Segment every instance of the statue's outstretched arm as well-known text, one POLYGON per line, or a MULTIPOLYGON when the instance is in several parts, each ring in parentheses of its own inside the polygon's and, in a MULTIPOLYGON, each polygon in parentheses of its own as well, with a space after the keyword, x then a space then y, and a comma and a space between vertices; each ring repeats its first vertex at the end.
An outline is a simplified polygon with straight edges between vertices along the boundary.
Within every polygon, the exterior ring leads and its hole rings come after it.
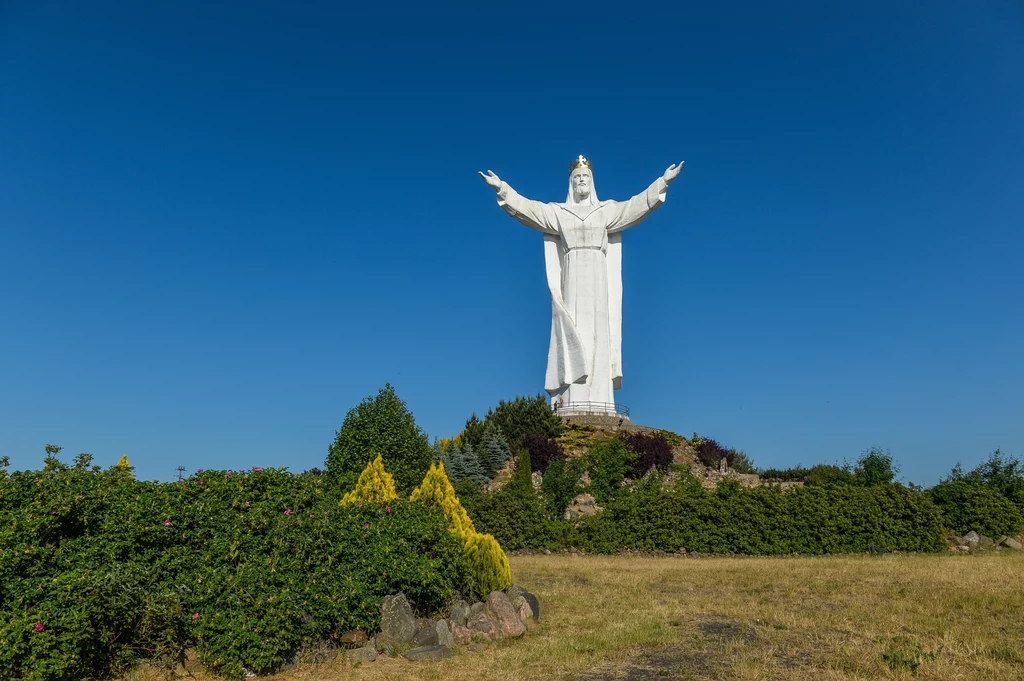
POLYGON ((666 198, 668 184, 676 178, 685 163, 681 162, 678 165, 674 164, 670 165, 663 175, 648 187, 646 191, 633 197, 625 202, 617 203, 615 207, 616 213, 609 222, 608 232, 617 232, 639 224, 654 210, 662 204, 666 198))
POLYGON ((523 224, 533 229, 547 233, 557 234, 557 216, 554 209, 550 205, 523 197, 491 171, 487 170, 487 174, 479 173, 486 183, 496 191, 498 204, 511 216, 523 224))

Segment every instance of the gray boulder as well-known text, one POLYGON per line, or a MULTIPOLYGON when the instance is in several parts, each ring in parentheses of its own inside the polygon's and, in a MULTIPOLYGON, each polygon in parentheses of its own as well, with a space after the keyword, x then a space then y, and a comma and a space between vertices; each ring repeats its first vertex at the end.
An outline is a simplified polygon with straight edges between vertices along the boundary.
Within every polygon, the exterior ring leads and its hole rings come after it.
POLYGON ((524 635, 526 631, 525 626, 507 595, 499 591, 493 591, 487 598, 487 613, 499 626, 503 637, 518 638, 524 635))
POLYGON ((510 598, 514 601, 517 596, 522 596, 530 605, 532 612, 532 616, 535 622, 539 621, 539 615, 540 611, 539 606, 539 601, 535 595, 516 585, 512 585, 507 591, 510 598))
POLYGON ((377 658, 377 652, 375 648, 371 646, 365 646, 367 647, 358 648, 348 651, 348 658, 353 663, 367 663, 374 662, 377 658))
POLYGON ((581 493, 575 497, 566 509, 563 517, 567 520, 573 520, 581 517, 594 515, 604 509, 598 506, 594 497, 587 493, 581 493))
POLYGON ((416 619, 417 631, 408 645, 412 648, 416 648, 439 645, 440 641, 438 639, 436 623, 434 620, 426 619, 416 619))
POLYGON ((994 549, 995 543, 991 538, 972 530, 963 536, 963 543, 972 550, 994 549))
POLYGON ((1002 541, 1002 545, 1008 548, 1018 551, 1024 550, 1024 546, 1021 542, 1016 539, 1012 537, 1008 537, 1002 541))
POLYGON ((539 471, 534 471, 531 475, 531 479, 534 489, 538 492, 542 490, 543 476, 539 471))
POLYGON ((502 638, 501 630, 497 623, 485 612, 481 611, 470 615, 467 622, 467 627, 471 634, 472 640, 492 640, 496 641, 502 638))
POLYGON ((534 618, 534 614, 528 601, 522 596, 522 595, 518 595, 512 599, 512 605, 519 617, 521 621, 525 624, 534 618))
POLYGON ((452 608, 449 615, 449 618, 453 624, 465 627, 470 611, 470 605, 463 600, 459 600, 452 608))
POLYGON ((382 610, 381 632, 376 635, 376 646, 389 654, 395 654, 407 649, 417 631, 416 622, 409 604, 403 593, 393 596, 386 596, 383 601, 382 610))
POLYGON ((452 623, 451 630, 452 642, 456 645, 468 645, 472 640, 472 631, 465 626, 452 623))
POLYGON ((435 623, 435 628, 437 633, 437 637, 439 645, 448 646, 450 647, 453 643, 453 636, 451 628, 449 624, 446 620, 441 620, 435 623))
POLYGON ((451 650, 448 646, 442 645, 433 645, 429 646, 418 647, 408 651, 404 655, 405 658, 412 661, 427 661, 440 660, 451 656, 451 650))
POLYGON ((477 614, 486 610, 486 604, 481 602, 475 602, 470 608, 469 613, 467 617, 468 622, 468 617, 477 614))

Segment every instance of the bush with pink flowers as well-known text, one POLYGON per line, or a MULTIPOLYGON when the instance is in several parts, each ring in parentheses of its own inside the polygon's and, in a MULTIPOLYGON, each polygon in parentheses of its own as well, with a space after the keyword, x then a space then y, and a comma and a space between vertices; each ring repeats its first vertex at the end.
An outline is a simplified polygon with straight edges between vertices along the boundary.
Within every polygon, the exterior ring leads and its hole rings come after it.
POLYGON ((198 472, 178 484, 136 481, 128 469, 91 467, 86 454, 67 466, 50 453, 42 470, 0 473, 0 678, 41 680, 96 677, 122 672, 144 659, 174 663, 192 646, 205 664, 229 677, 241 677, 243 667, 258 673, 274 669, 305 641, 325 640, 355 628, 371 632, 378 627, 383 596, 403 591, 415 608, 427 614, 463 594, 471 583, 460 541, 450 533, 442 512, 397 499, 388 503, 338 506, 338 497, 315 475, 295 475, 279 469, 198 472))

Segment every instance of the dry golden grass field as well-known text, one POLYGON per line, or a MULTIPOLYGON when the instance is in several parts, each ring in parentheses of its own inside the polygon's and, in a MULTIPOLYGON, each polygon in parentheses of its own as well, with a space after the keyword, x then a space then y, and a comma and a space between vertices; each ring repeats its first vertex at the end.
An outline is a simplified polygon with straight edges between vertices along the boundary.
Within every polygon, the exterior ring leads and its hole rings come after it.
MULTIPOLYGON (((1024 554, 1006 551, 969 555, 912 555, 760 558, 657 558, 614 556, 521 556, 512 558, 514 580, 539 596, 542 619, 523 639, 493 645, 481 654, 460 650, 443 662, 415 663, 389 657, 355 668, 340 660, 319 667, 307 666, 267 678, 280 680, 436 681, 617 680, 791 680, 914 679, 951 681, 1024 679, 1024 554)), ((141 669, 127 677, 129 681, 155 681, 161 674, 141 669)))

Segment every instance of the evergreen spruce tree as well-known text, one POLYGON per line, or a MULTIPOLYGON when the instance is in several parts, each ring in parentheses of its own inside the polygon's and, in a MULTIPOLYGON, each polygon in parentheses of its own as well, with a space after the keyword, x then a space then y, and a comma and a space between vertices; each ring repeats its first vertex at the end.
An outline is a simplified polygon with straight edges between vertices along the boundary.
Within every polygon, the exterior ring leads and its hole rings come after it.
POLYGON ((493 475, 503 468, 510 457, 510 449, 507 441, 499 428, 494 428, 485 437, 483 445, 486 458, 493 475))
POLYGON ((479 419, 474 412, 469 419, 467 419, 465 426, 461 434, 462 438, 462 444, 468 442, 475 447, 480 446, 486 433, 486 427, 485 422, 479 419))
POLYGON ((441 447, 440 443, 436 442, 431 448, 433 462, 443 462, 447 464, 448 457, 446 452, 441 447))
POLYGON ((448 450, 447 457, 446 470, 450 481, 459 482, 468 480, 477 483, 489 482, 490 478, 483 471, 478 456, 472 446, 467 443, 463 448, 453 446, 448 450))
POLYGON ((457 482, 464 479, 468 472, 465 465, 465 460, 462 454, 462 450, 454 445, 450 445, 448 449, 444 452, 444 457, 445 467, 448 479, 453 482, 457 482))
POLYGON ((471 444, 467 442, 463 447, 461 452, 464 474, 463 480, 470 480, 481 484, 490 482, 491 478, 486 473, 479 456, 476 452, 471 444))

